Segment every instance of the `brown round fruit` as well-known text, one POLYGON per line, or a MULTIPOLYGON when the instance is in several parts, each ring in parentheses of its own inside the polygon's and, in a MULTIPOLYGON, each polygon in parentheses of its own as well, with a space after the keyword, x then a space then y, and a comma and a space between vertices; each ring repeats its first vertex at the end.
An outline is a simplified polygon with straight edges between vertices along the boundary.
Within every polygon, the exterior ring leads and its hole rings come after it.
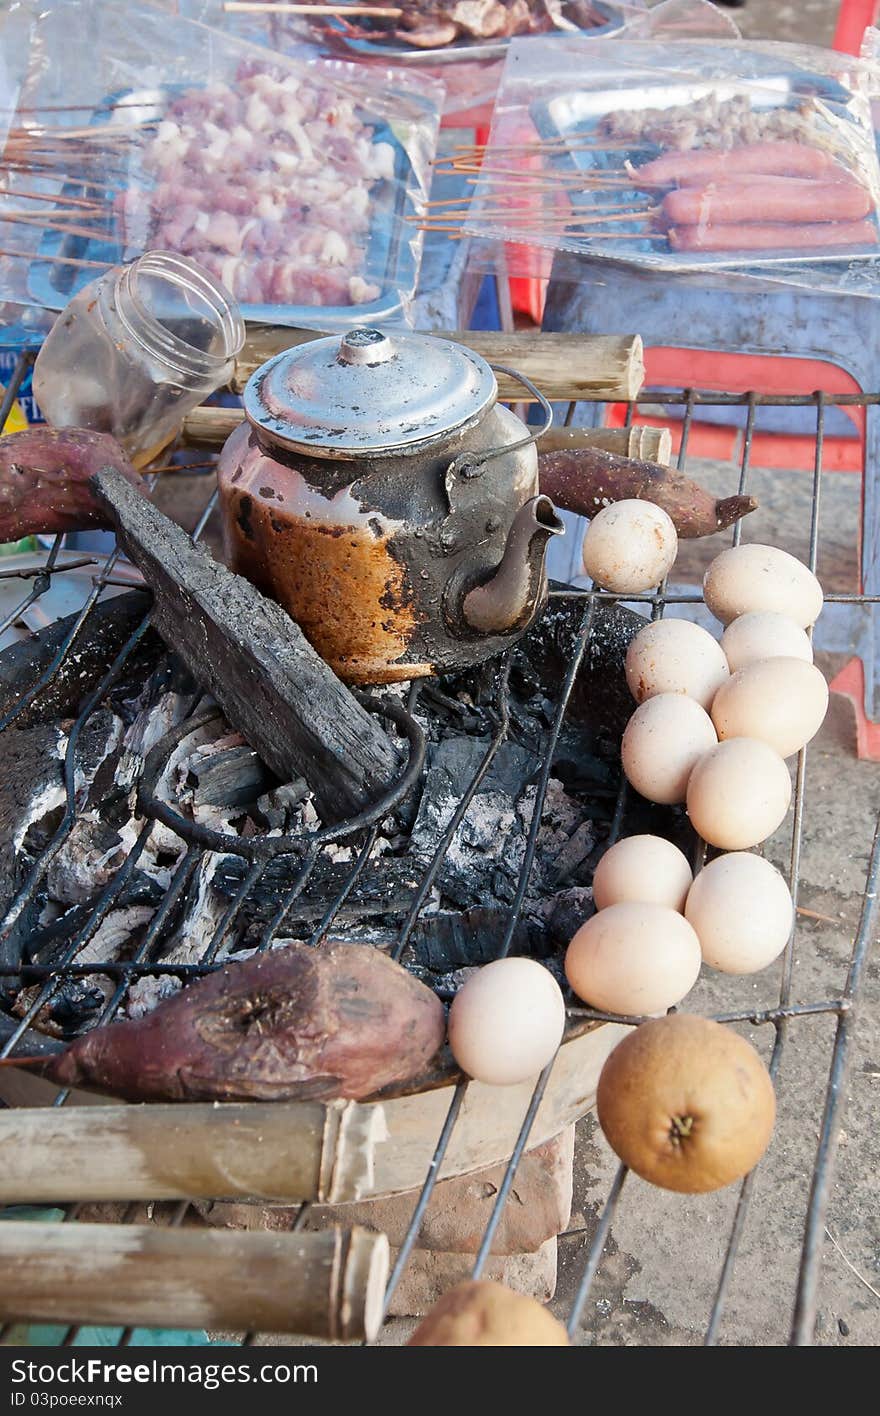
POLYGON ((642 1024, 618 1045, 605 1061, 597 1089, 597 1113, 603 1132, 618 1157, 640 1177, 663 1188, 684 1193, 703 1193, 723 1188, 748 1173, 762 1157, 771 1139, 775 1117, 775 1093, 767 1070, 753 1046, 729 1028, 694 1015, 676 1014, 642 1024))
POLYGON ((424 1346, 557 1346, 570 1345, 566 1329, 535 1299, 515 1292, 496 1282, 482 1280, 464 1282, 449 1291, 438 1301, 413 1334, 407 1345, 424 1346))

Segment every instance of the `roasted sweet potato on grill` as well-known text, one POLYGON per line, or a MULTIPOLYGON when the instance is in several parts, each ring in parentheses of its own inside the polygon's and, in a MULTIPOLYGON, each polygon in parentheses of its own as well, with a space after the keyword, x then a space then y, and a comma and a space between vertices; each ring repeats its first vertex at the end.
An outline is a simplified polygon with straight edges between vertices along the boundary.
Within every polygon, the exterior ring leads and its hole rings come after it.
POLYGON ((230 965, 188 986, 141 1019, 96 1029, 74 1042, 44 1073, 57 1083, 98 1090, 133 1101, 160 1100, 244 1101, 249 1100, 360 1099, 420 1074, 443 1042, 445 1029, 443 1006, 432 991, 373 947, 337 944, 321 948, 295 944, 230 965))
POLYGON ((734 496, 717 500, 698 484, 675 469, 661 464, 625 457, 583 444, 578 429, 571 429, 567 446, 562 441, 567 429, 551 434, 555 450, 539 453, 539 475, 541 492, 549 496, 560 509, 591 518, 608 503, 633 498, 648 500, 661 507, 672 519, 680 538, 695 538, 710 535, 728 527, 741 517, 756 509, 758 503, 751 496, 734 496))
POLYGON ((124 451, 110 435, 81 429, 56 429, 46 426, 36 426, 0 439, 0 542, 9 542, 32 534, 51 534, 95 528, 113 528, 108 513, 94 494, 90 480, 96 472, 109 466, 117 469, 135 485, 140 485, 140 479, 124 451))

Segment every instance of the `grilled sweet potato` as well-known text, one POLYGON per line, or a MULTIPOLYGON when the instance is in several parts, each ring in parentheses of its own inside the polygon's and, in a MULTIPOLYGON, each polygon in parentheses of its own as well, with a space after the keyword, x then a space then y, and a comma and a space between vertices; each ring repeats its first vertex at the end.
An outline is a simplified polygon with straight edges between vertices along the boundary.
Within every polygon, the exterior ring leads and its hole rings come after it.
POLYGON ((141 480, 120 445, 109 435, 82 429, 56 429, 45 426, 38 426, 0 438, 0 542, 9 542, 31 534, 49 534, 114 526, 106 510, 95 496, 90 480, 97 471, 108 466, 116 468, 135 484, 141 480))
POLYGON ((539 452, 540 489, 561 509, 590 518, 610 502, 633 498, 651 501, 666 511, 674 522, 679 537, 692 538, 707 536, 726 528, 758 506, 751 496, 734 496, 717 500, 698 484, 675 469, 655 463, 625 457, 583 444, 576 428, 554 436, 555 451, 539 452), (570 440, 564 444, 561 435, 570 431, 570 440))
POLYGON ((191 985, 138 1021, 119 1023, 87 1033, 50 1064, 45 1074, 60 1084, 91 1088, 130 1100, 248 1100, 361 1099, 393 1083, 409 1080, 423 1070, 444 1039, 444 1012, 437 996, 400 966, 371 947, 339 944, 321 948, 295 944, 230 965, 191 985))

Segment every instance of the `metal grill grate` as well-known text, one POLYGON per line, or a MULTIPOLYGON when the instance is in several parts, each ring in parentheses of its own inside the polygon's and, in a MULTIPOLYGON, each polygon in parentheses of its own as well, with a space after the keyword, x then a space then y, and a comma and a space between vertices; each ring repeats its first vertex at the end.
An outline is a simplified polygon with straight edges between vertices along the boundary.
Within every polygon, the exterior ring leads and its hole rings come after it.
MULTIPOLYGON (((824 1108, 809 1198, 791 1332, 793 1345, 813 1341, 824 1223, 840 1121, 843 1082, 851 1043, 857 1002, 875 922, 880 861, 880 825, 878 821, 859 926, 855 936, 848 974, 838 997, 810 1003, 792 1003, 795 953, 793 936, 784 957, 778 1006, 756 1012, 748 1008, 718 1016, 719 1021, 771 1025, 776 1031, 769 1070, 776 1079, 792 1021, 826 1013, 837 1019, 824 1108)), ((114 1018, 135 978, 172 973, 185 978, 209 971, 234 928, 243 904, 280 848, 277 840, 221 844, 247 858, 247 868, 199 964, 173 965, 154 961, 165 928, 205 852, 221 843, 190 832, 170 885, 132 960, 100 965, 100 971, 116 978, 116 988, 96 1021, 100 1026, 114 1018)), ((689 392, 653 393, 649 401, 684 405, 679 466, 685 468, 694 412, 700 405, 743 405, 746 413, 738 491, 747 491, 756 414, 760 406, 815 407, 816 427, 808 563, 815 568, 819 544, 825 420, 829 405, 863 406, 880 401, 880 395, 794 397, 689 392)), ((522 868, 499 952, 509 952, 526 894, 553 757, 578 669, 589 646, 597 603, 614 598, 601 593, 571 589, 552 593, 577 607, 579 628, 543 750, 543 760, 522 868)), ((77 957, 119 898, 136 865, 153 823, 149 821, 58 963, 28 966, 28 979, 39 984, 35 998, 0 1050, 6 1057, 53 992, 67 979, 96 971, 96 963, 78 964, 77 957)), ((69 734, 65 767, 67 806, 56 835, 36 861, 3 924, 6 932, 31 897, 75 818, 73 770, 77 740, 87 720, 118 677, 148 626, 146 620, 134 631, 84 706, 69 734)), ((401 959, 457 828, 509 731, 508 662, 500 677, 494 733, 483 758, 416 889, 392 952, 401 959)), ((388 1286, 386 1308, 417 1242, 420 1225, 455 1128, 468 1084, 461 1080, 456 1089, 388 1286)), ((621 1166, 612 1181, 575 1293, 567 1324, 572 1335, 578 1330, 623 1191, 627 1171, 621 1166)), ((552 1062, 537 1081, 474 1263, 474 1276, 481 1275, 552 1070, 552 1062)), ((286 892, 262 934, 258 949, 269 949, 289 909, 307 883, 319 850, 316 839, 291 840, 284 857, 286 892)), ((97 574, 92 592, 48 669, 0 721, 0 732, 10 726, 53 679, 106 586, 114 582, 115 552, 97 574)), ((336 829, 333 838, 359 831, 364 836, 343 889, 331 900, 310 938, 313 944, 325 936, 368 861, 387 802, 381 810, 336 829)), ((752 1194, 753 1176, 741 1187, 705 1340, 709 1346, 718 1342, 728 1291, 752 1194)), ((790 884, 796 904, 799 888, 807 751, 798 760, 790 858, 790 884)), ((0 625, 2 633, 48 589, 53 575, 62 574, 58 539, 20 605, 0 625)), ((700 603, 699 593, 667 593, 664 585, 656 594, 626 597, 649 606, 652 618, 661 617, 669 604, 700 603)), ((626 831, 629 790, 622 779, 616 802, 609 844, 626 831)), ((418 740, 410 733, 410 764, 394 797, 400 797, 422 766, 418 740)), ((27 367, 23 358, 9 386, 0 413, 1 427, 27 367)), ((568 1012, 574 1018, 631 1022, 574 1005, 568 1012)), ((832 593, 828 601, 873 605, 880 597, 832 593)), ((201 536, 215 502, 210 497, 192 535, 201 536)), ((185 1201, 170 1210, 171 1224, 181 1224, 189 1208, 185 1201)), ((407 705, 412 711, 422 687, 413 683, 407 705)), ((63 1105, 69 1093, 59 1090, 54 1105, 63 1105)), ((63 1342, 72 1343, 79 1329, 71 1327, 63 1342)), ((118 1340, 124 1346, 132 1339, 128 1328, 118 1340)), ((305 1206, 293 1220, 296 1227, 305 1219, 305 1206)), ((76 1206, 67 1209, 65 1219, 76 1218, 76 1206)), ((408 715, 400 712, 397 725, 406 726, 408 715)), ((0 976, 19 972, 6 967, 0 976)), ((162 814, 155 802, 150 814, 162 814)))

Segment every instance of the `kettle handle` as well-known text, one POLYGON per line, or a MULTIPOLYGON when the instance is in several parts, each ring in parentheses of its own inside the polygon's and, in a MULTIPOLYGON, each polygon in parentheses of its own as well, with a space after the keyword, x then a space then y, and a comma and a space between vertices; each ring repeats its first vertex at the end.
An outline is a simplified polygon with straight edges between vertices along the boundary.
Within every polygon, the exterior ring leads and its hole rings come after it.
POLYGON ((498 364, 489 364, 493 371, 502 373, 522 384, 540 405, 544 414, 544 422, 530 431, 523 437, 511 443, 479 453, 464 452, 451 463, 447 471, 447 478, 459 475, 466 478, 478 476, 487 462, 521 449, 534 443, 550 429, 554 420, 553 410, 549 402, 530 379, 510 367, 498 364))

